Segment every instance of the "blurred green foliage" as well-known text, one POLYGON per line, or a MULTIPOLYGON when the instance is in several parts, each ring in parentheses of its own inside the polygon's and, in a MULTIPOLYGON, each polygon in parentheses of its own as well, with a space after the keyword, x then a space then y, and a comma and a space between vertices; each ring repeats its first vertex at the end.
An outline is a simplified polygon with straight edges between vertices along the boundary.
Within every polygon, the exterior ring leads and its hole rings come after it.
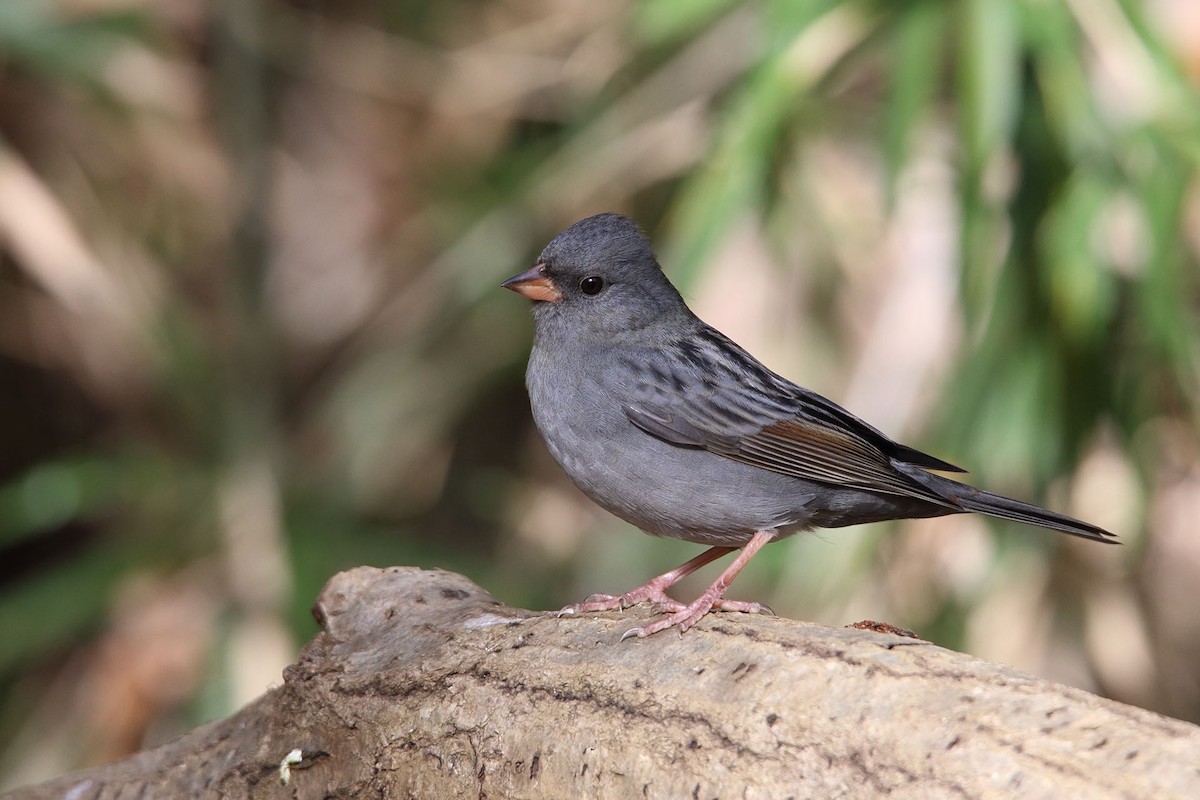
MULTIPOLYGON (((184 692, 129 723, 138 737, 230 711, 235 632, 245 620, 270 615, 302 642, 316 629, 306 613, 319 588, 335 571, 360 564, 439 566, 464 572, 513 605, 554 606, 590 589, 632 587, 691 553, 687 546, 595 531, 622 527, 590 509, 550 464, 530 426, 521 379, 530 326, 521 303, 495 289, 574 219, 606 209, 634 215, 655 238, 667 270, 688 294, 700 293, 721 269, 721 250, 748 225, 769 257, 774 294, 803 321, 809 373, 791 375, 840 400, 860 349, 885 227, 920 196, 910 177, 932 161, 953 169, 945 232, 953 244, 959 337, 947 337, 925 409, 892 431, 972 468, 979 483, 1062 502, 1072 474, 1100 444, 1125 460, 1149 500, 1130 500, 1117 519, 1144 521, 1104 568, 1050 537, 1002 538, 985 575, 962 590, 894 585, 888 566, 932 560, 905 527, 905 538, 869 533, 819 549, 796 542, 746 573, 778 608, 833 622, 866 605, 953 648, 969 646, 975 610, 1019 583, 1030 551, 1049 577, 1024 589, 1039 597, 1056 629, 1087 600, 1072 575, 1090 564, 1134 608, 1165 467, 1152 432, 1166 420, 1195 453, 1198 391, 1199 40, 1165 36, 1163 19, 1133 0, 653 0, 627 4, 0 3, 0 772, 50 740, 63 683, 120 626, 122 593, 148 577, 171 592, 185 574, 216 607, 211 650, 184 692), (868 201, 831 175, 866 176, 868 201)), ((1134 701, 1200 720, 1200 689, 1156 695, 1154 669, 1129 686, 1107 680, 1102 652, 1071 676, 1134 701)), ((121 751, 101 744, 53 763, 62 768, 121 751)), ((1137 613, 1153 631, 1153 602, 1137 613)))

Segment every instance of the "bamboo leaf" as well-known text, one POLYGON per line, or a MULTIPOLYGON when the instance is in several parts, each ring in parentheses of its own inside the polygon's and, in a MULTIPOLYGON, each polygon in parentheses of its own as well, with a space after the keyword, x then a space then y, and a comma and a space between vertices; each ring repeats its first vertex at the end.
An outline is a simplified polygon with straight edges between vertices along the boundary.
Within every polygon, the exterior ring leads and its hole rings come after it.
POLYGON ((908 3, 897 13, 898 17, 894 25, 888 100, 884 109, 883 147, 890 193, 899 172, 907 159, 909 146, 915 128, 936 92, 947 19, 938 4, 929 2, 908 3))

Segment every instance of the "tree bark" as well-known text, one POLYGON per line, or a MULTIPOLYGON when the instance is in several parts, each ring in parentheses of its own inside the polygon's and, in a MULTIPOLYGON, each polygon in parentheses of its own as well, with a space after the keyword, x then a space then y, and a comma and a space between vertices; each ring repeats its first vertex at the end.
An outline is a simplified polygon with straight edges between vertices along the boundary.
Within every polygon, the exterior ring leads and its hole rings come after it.
POLYGON ((387 797, 392 798, 810 798, 855 797, 1200 798, 1200 728, 901 636, 740 614, 712 614, 682 637, 668 631, 644 640, 619 641, 620 633, 651 615, 650 608, 563 619, 505 607, 462 576, 437 570, 359 568, 333 577, 313 609, 323 629, 284 674, 284 684, 230 718, 214 722, 155 750, 10 794, 12 798, 218 797, 239 798, 387 797), (289 752, 297 763, 280 770, 289 752))

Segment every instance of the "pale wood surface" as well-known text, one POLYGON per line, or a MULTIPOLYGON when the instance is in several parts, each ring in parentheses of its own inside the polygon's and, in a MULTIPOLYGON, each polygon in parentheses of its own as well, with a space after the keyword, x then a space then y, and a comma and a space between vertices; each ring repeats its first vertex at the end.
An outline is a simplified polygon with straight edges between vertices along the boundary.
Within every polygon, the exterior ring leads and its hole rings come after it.
POLYGON ((644 640, 618 641, 622 632, 650 615, 650 609, 563 619, 505 607, 462 576, 437 570, 359 568, 333 577, 315 607, 323 629, 287 672, 283 685, 236 714, 134 758, 17 791, 12 798, 208 797, 571 798, 977 798, 1200 798, 1200 728, 904 637, 741 614, 712 614, 682 638, 671 631, 644 640), (283 786, 278 765, 296 747, 305 755, 283 786))

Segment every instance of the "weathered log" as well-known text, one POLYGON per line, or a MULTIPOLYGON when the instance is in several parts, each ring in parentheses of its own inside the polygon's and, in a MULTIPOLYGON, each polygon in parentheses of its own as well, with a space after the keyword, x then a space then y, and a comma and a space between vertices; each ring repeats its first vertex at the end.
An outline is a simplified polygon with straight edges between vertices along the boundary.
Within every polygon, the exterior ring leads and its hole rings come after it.
POLYGON ((1200 798, 1200 728, 902 636, 739 614, 712 614, 681 638, 673 633, 621 642, 619 634, 650 614, 650 609, 562 619, 506 607, 462 576, 437 570, 359 568, 333 577, 313 609, 323 628, 285 675, 285 682, 237 714, 131 758, 12 793, 13 798, 210 797, 568 798, 814 798, 849 797, 1200 798))

